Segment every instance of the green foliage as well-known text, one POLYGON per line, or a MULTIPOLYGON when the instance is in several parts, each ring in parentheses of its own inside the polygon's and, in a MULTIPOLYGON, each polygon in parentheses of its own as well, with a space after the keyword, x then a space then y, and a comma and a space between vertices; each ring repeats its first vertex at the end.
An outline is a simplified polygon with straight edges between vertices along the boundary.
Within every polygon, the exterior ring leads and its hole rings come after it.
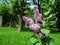
POLYGON ((51 39, 49 45, 54 45, 54 43, 51 39))
POLYGON ((8 13, 12 15, 13 13, 13 9, 9 9, 8 13))
POLYGON ((20 15, 20 0, 3 0, 1 4, 0 5, 0 14, 4 16, 4 14, 5 16, 6 14, 6 20, 10 19, 8 20, 10 21, 4 21, 6 22, 5 27, 6 25, 6 24, 9 25, 7 24, 8 22, 10 26, 11 24, 12 28, 14 26, 15 28, 16 24, 17 22, 18 24, 18 17, 17 19, 18 15, 19 13, 20 15), (7 18, 7 17, 11 17, 9 18, 7 18))
POLYGON ((7 10, 9 9, 8 6, 7 6, 3 3, 1 4, 0 5, 0 14, 3 15, 6 11, 7 10))
POLYGON ((50 32, 50 30, 46 29, 41 29, 41 31, 44 35, 45 33, 45 37, 46 35, 47 37, 50 32))
POLYGON ((30 38, 30 42, 37 45, 42 45, 40 37, 38 35, 35 35, 35 37, 32 37, 30 38), (36 38, 35 38, 36 37, 36 38))
POLYGON ((31 39, 30 37, 30 41, 33 43, 36 43, 37 41, 37 39, 33 37, 31 39))
POLYGON ((40 8, 46 9, 50 7, 47 5, 42 4, 42 6, 40 8))
POLYGON ((48 11, 43 14, 47 16, 50 12, 51 11, 49 11, 48 11))
POLYGON ((42 21, 42 25, 45 25, 46 27, 46 21, 42 21))
POLYGON ((36 43, 36 45, 41 45, 41 43, 36 43))
POLYGON ((42 0, 41 7, 40 5, 41 9, 42 10, 40 10, 43 15, 44 20, 43 18, 43 20, 47 23, 45 24, 48 25, 47 27, 51 27, 49 26, 53 27, 56 27, 56 17, 57 19, 55 10, 56 6, 56 0, 44 0, 46 1, 42 0))
MULTIPOLYGON (((56 15, 56 12, 58 12, 59 10, 58 8, 56 8, 56 5, 59 5, 60 3, 59 3, 59 0, 42 0, 42 2, 40 6, 40 13, 42 13, 43 14, 43 18, 44 18, 43 21, 42 21, 43 25, 47 25, 47 27, 56 27, 56 22, 58 21, 56 19, 57 17, 60 17, 59 15, 56 15), (58 10, 58 11, 55 11, 58 10), (45 21, 45 24, 44 24, 45 21), (55 10, 55 9, 57 9, 55 10), (56 16, 58 16, 56 17, 56 16), (53 23, 52 23, 53 22, 53 23)), ((20 15, 20 10, 21 10, 21 0, 4 0, 2 1, 2 0, 1 1, 2 3, 0 3, 0 13, 1 15, 7 15, 7 14, 14 16, 14 17, 17 17, 17 15, 20 15), (6 13, 7 12, 7 14, 6 13)), ((30 8, 28 8, 28 4, 27 4, 26 1, 24 5, 26 4, 26 6, 24 6, 25 9, 24 9, 24 12, 26 16, 30 17, 29 17, 34 19, 34 14, 33 14, 33 10, 30 9, 30 8)), ((10 17, 10 16, 7 16, 10 17)), ((36 5, 37 5, 37 4, 36 5)), ((17 22, 18 22, 18 21, 17 22)))
POLYGON ((25 10, 24 13, 29 13, 29 11, 27 10, 25 10))

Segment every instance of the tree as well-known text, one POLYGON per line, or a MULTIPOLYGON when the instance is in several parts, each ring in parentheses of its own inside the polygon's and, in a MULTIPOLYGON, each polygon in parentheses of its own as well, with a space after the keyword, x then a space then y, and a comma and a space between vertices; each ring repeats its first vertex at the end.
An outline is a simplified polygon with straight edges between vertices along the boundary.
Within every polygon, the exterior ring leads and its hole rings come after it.
POLYGON ((21 7, 20 12, 21 10, 19 17, 19 24, 18 31, 20 32, 23 26, 23 22, 22 17, 24 14, 24 13, 25 1, 23 0, 21 1, 21 5, 20 9, 21 7))
POLYGON ((60 0, 57 0, 56 2, 56 6, 55 10, 57 13, 56 12, 57 16, 56 14, 57 20, 57 29, 58 27, 60 32, 60 0))

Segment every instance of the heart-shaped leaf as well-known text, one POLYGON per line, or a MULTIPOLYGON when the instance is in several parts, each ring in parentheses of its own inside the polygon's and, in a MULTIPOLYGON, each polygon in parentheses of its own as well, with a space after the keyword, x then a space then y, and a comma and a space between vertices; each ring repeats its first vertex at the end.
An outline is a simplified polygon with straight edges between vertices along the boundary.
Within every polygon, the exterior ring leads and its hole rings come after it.
POLYGON ((44 35, 45 33, 45 37, 46 35, 47 37, 50 32, 50 30, 46 29, 41 29, 41 31, 44 35))
POLYGON ((37 41, 37 39, 33 37, 31 39, 30 37, 30 41, 33 43, 36 43, 37 41))

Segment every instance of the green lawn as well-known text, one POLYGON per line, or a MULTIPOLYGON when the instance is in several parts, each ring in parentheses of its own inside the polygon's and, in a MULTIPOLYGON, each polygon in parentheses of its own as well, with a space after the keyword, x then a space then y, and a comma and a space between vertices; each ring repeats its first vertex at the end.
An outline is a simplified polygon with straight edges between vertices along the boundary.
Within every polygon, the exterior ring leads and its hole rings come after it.
MULTIPOLYGON (((29 31, 25 32, 27 31, 23 32, 19 32, 18 33, 17 28, 10 28, 4 27, 0 27, 0 45, 34 45, 30 42, 29 38, 34 34, 31 32, 27 32, 29 31)), ((54 34, 50 34, 50 38, 51 36, 54 40, 54 44, 56 45, 60 45, 60 33, 52 33, 54 34)))
POLYGON ((52 33, 54 34, 50 34, 50 37, 54 40, 54 44, 56 45, 60 45, 60 33, 52 33))

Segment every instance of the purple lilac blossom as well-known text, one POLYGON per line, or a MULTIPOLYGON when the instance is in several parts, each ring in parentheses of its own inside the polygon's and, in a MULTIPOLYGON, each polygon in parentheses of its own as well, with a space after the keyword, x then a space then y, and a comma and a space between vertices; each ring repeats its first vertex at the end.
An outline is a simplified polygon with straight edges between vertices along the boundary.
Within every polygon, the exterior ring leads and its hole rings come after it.
POLYGON ((37 33, 38 33, 41 27, 37 24, 33 23, 35 24, 29 25, 29 27, 30 29, 37 33))
POLYGON ((22 19, 26 22, 28 18, 29 17, 23 16, 22 15, 22 19))
POLYGON ((39 34, 40 38, 42 38, 43 40, 44 36, 40 31, 39 34))
POLYGON ((30 18, 27 19, 27 24, 30 25, 31 25, 35 22, 30 18))
POLYGON ((40 14, 38 8, 36 7, 34 7, 34 16, 35 20, 36 20, 40 22, 42 21, 42 14, 40 14))
POLYGON ((34 34, 38 34, 40 37, 40 38, 44 38, 44 36, 40 31, 41 28, 39 24, 34 23, 34 21, 32 19, 25 16, 23 16, 22 19, 26 22, 27 22, 28 25, 30 29, 34 31, 34 34))
POLYGON ((23 16, 23 20, 26 21, 29 26, 29 28, 35 32, 38 32, 40 28, 41 28, 39 24, 35 24, 33 20, 32 19, 25 16, 23 16))

